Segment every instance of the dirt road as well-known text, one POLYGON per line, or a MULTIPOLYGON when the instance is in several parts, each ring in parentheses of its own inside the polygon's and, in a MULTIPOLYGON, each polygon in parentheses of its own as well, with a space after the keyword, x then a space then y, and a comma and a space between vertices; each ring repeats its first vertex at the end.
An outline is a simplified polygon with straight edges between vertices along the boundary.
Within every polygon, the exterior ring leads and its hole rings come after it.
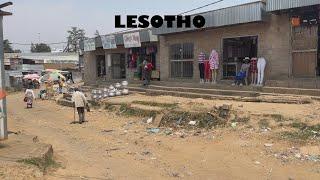
POLYGON ((101 111, 95 111, 87 114, 88 122, 82 125, 70 124, 73 119, 73 109, 56 105, 54 101, 36 101, 33 109, 25 109, 21 93, 8 96, 8 106, 9 130, 14 131, 19 131, 23 133, 38 136, 39 140, 53 145, 54 152, 57 157, 57 161, 61 163, 62 167, 44 177, 48 179, 174 179, 178 178, 189 179, 314 179, 320 179, 320 164, 308 161, 294 161, 284 162, 276 158, 266 150, 265 143, 273 143, 275 149, 285 149, 290 148, 292 144, 271 139, 262 134, 258 136, 255 132, 248 130, 233 130, 232 128, 212 130, 205 132, 198 136, 193 136, 182 138, 178 136, 168 136, 162 133, 156 134, 150 134, 146 131, 147 125, 141 121, 141 118, 128 118, 101 111))

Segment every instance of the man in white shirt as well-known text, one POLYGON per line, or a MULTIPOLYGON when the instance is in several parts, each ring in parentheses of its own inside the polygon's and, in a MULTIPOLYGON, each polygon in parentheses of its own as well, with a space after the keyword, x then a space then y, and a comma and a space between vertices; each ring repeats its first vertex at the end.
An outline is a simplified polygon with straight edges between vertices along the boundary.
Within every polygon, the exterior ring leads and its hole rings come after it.
POLYGON ((85 117, 84 112, 85 114, 85 108, 87 105, 87 101, 85 95, 81 92, 80 92, 78 88, 76 88, 74 89, 75 93, 74 91, 72 98, 72 102, 73 102, 75 107, 77 110, 79 117, 79 123, 81 124, 85 121, 85 117))

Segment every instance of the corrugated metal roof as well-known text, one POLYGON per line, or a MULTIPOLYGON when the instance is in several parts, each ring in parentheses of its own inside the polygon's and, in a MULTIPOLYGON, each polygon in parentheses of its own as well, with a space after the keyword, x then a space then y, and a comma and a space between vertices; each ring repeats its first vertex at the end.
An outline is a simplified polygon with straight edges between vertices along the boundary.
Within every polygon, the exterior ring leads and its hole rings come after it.
POLYGON ((44 60, 57 61, 66 61, 64 60, 73 61, 79 61, 79 57, 78 53, 70 53, 64 52, 61 52, 57 53, 5 53, 5 58, 17 58, 26 59, 37 60, 41 60, 46 61, 44 60))
MULTIPOLYGON (((202 16, 206 19, 206 24, 204 28, 211 28, 231 25, 247 23, 254 22, 262 21, 265 20, 265 3, 260 1, 256 1, 251 3, 220 9, 202 13, 197 14, 202 16)), ((159 28, 153 28, 152 30, 153 34, 157 35, 173 33, 188 31, 196 30, 197 28, 193 26, 190 28, 177 28, 175 22, 175 26, 172 28, 163 27, 159 28)), ((196 14, 192 16, 198 15, 196 14)))
POLYGON ((301 7, 316 5, 320 4, 320 0, 268 0, 267 3, 267 11, 275 11, 289 9, 301 7))

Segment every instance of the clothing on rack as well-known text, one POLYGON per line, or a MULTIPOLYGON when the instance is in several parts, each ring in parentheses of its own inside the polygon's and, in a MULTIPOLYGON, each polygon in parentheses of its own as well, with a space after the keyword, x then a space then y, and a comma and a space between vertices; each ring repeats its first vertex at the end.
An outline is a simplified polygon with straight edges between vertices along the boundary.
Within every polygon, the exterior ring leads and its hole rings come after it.
POLYGON ((252 58, 250 62, 250 73, 257 73, 258 72, 257 65, 257 58, 252 58))
POLYGON ((262 58, 259 58, 257 63, 258 75, 258 79, 257 84, 259 85, 263 85, 264 81, 264 76, 266 64, 266 62, 265 58, 261 57, 262 58))
POLYGON ((209 58, 210 68, 211 70, 215 70, 219 69, 219 56, 216 50, 212 50, 211 54, 209 58))
POLYGON ((212 74, 211 73, 213 72, 211 72, 209 60, 205 60, 204 63, 204 72, 205 76, 204 74, 206 80, 211 80, 212 78, 212 74))

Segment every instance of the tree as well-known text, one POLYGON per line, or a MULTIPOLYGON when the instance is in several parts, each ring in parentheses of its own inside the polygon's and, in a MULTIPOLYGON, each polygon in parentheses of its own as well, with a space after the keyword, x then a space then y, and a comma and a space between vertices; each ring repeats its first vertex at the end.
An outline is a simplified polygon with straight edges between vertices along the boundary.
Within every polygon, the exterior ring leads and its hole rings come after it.
POLYGON ((4 45, 4 53, 13 53, 14 51, 8 39, 7 39, 3 41, 4 45))
POLYGON ((48 45, 44 43, 34 44, 32 42, 31 47, 31 51, 32 53, 47 52, 51 52, 51 49, 49 45, 48 47, 48 45))
POLYGON ((82 29, 75 27, 71 27, 71 30, 67 30, 68 34, 67 41, 68 39, 68 45, 66 49, 68 49, 65 51, 72 52, 79 52, 80 47, 79 45, 82 40, 86 39, 85 35, 85 31, 82 29))
POLYGON ((11 45, 10 41, 7 39, 6 39, 3 41, 4 45, 4 53, 21 53, 21 50, 17 49, 13 49, 13 47, 11 45))
POLYGON ((95 37, 99 37, 100 35, 99 31, 97 29, 94 35, 95 37))

